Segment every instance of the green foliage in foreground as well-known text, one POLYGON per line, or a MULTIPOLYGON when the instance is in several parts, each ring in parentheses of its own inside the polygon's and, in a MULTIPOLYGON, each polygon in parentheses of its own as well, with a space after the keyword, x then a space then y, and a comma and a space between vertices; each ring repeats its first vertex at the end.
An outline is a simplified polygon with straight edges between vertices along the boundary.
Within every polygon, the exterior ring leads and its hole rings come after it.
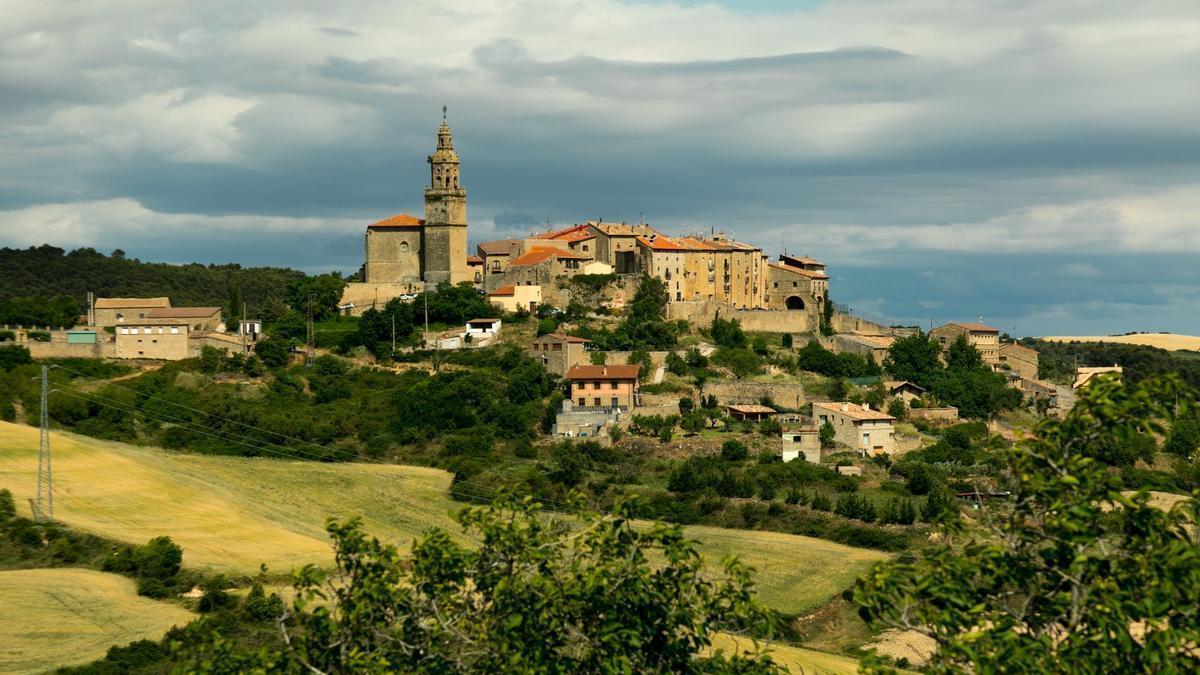
POLYGON ((579 516, 575 523, 542 517, 535 502, 510 500, 499 505, 466 509, 458 518, 464 529, 482 542, 478 549, 464 549, 442 531, 434 531, 414 545, 412 557, 404 560, 396 549, 364 534, 357 520, 328 525, 336 549, 337 571, 333 575, 308 566, 296 576, 297 599, 283 621, 286 648, 241 655, 218 637, 191 665, 198 672, 321 672, 330 673, 425 672, 493 673, 506 672, 582 673, 612 672, 729 673, 779 672, 766 654, 702 656, 717 630, 768 630, 772 621, 755 600, 748 570, 733 561, 726 562, 724 579, 707 578, 697 551, 677 527, 661 525, 637 530, 624 514, 579 516))
MULTIPOLYGON (((928 672, 1065 672, 1074 673, 1197 672, 1200 668, 1200 607, 1195 600, 1200 583, 1200 548, 1196 500, 1184 500, 1168 512, 1148 505, 1145 493, 1124 497, 1119 476, 1094 457, 1093 445, 1161 431, 1159 421, 1175 419, 1197 395, 1175 378, 1148 380, 1138 387, 1124 387, 1108 378, 1085 388, 1078 405, 1063 421, 1043 421, 1035 438, 1009 454, 1008 460, 1016 485, 1012 504, 985 510, 975 530, 954 522, 946 526, 946 541, 918 560, 882 564, 858 583, 854 597, 864 618, 880 625, 918 631, 935 639, 939 645, 928 672)), ((870 672, 885 672, 888 668, 874 664, 870 672)))

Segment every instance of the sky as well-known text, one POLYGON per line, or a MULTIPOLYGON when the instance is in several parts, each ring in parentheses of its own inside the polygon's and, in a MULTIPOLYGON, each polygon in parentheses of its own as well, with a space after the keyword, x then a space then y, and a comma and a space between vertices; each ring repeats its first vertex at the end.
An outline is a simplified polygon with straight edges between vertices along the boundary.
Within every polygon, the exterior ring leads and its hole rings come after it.
POLYGON ((1200 334, 1200 3, 1195 0, 752 0, 727 2, 631 0, 260 1, 0 0, 0 246, 92 247, 153 261, 283 265, 314 272, 358 269, 365 225, 399 212, 419 214, 441 108, 447 105, 469 201, 469 236, 474 243, 592 219, 645 221, 672 235, 719 228, 776 256, 782 250, 819 257, 830 265, 831 298, 870 318, 909 323, 980 320, 1017 335, 1103 334, 1145 330, 1200 334))

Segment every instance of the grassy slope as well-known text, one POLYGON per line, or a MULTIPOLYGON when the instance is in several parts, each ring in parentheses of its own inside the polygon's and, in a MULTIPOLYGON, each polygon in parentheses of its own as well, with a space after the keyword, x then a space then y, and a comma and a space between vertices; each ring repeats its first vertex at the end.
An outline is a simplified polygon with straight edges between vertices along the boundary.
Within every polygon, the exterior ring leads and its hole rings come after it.
MULTIPOLYGON (((57 517, 67 524, 119 540, 140 543, 154 536, 169 535, 184 548, 185 565, 225 572, 253 573, 263 561, 277 574, 306 563, 330 564, 332 556, 323 528, 326 518, 362 515, 370 532, 403 548, 422 531, 435 526, 458 532, 450 515, 462 507, 445 494, 451 479, 444 471, 419 467, 277 461, 268 459, 185 455, 56 433, 52 440, 57 517)), ((884 553, 844 546, 817 539, 774 533, 694 527, 688 533, 700 540, 705 559, 714 563, 733 553, 760 572, 756 575, 764 601, 783 612, 798 613, 814 608, 845 587, 871 563, 886 557, 884 553)), ((35 490, 37 429, 0 422, 0 487, 10 488, 24 511, 35 490)))
POLYGON ((0 672, 36 672, 63 666, 87 663, 103 656, 109 647, 143 639, 157 640, 172 626, 188 623, 194 617, 189 611, 172 604, 138 597, 134 581, 123 577, 90 570, 67 568, 0 571, 0 672))
MULTIPOLYGON (((766 643, 765 648, 776 663, 787 668, 791 673, 809 675, 851 675, 858 672, 858 662, 855 658, 780 644, 766 643)), ((729 654, 755 651, 755 645, 752 640, 723 633, 718 633, 713 640, 713 647, 729 654)))

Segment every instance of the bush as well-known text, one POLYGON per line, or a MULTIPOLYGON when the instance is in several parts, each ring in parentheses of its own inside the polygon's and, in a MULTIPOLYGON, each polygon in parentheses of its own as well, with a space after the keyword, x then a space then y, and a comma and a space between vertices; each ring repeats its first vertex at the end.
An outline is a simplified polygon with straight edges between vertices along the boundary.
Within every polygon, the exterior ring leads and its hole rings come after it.
POLYGON ((157 599, 164 599, 170 596, 171 592, 167 586, 160 579, 154 578, 144 578, 138 580, 137 593, 142 596, 157 599))
POLYGON ((906 419, 908 410, 903 400, 898 398, 894 399, 888 404, 887 413, 899 421, 902 421, 906 419))
POLYGON ((827 512, 832 510, 832 501, 826 494, 819 492, 813 495, 811 502, 811 509, 818 511, 827 512))
POLYGON ((721 458, 727 461, 741 461, 748 458, 748 448, 740 441, 735 439, 725 440, 721 447, 721 458))
POLYGON ((767 417, 760 422, 758 429, 762 435, 770 437, 779 436, 782 432, 782 425, 775 417, 767 417))
POLYGON ((747 337, 736 319, 728 320, 721 319, 718 312, 714 317, 710 330, 710 335, 717 346, 730 350, 743 349, 748 345, 747 337))
POLYGON ((33 360, 27 347, 14 345, 12 346, 0 346, 0 370, 7 371, 23 365, 33 364, 33 360))
POLYGON ((822 448, 827 449, 834 447, 836 440, 836 431, 830 422, 826 421, 819 429, 819 441, 822 448))
POLYGON ((39 342, 49 342, 51 339, 51 335, 49 332, 41 331, 29 331, 25 334, 29 340, 39 342))
POLYGON ((16 516, 16 509, 14 500, 11 492, 7 487, 0 490, 0 525, 6 523, 16 516))

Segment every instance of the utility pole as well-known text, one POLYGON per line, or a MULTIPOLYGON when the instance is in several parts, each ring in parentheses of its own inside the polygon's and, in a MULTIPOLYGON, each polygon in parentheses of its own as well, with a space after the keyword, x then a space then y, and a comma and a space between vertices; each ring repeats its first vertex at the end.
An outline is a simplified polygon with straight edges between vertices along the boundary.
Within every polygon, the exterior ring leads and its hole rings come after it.
POLYGON ((40 415, 40 428, 36 509, 35 517, 37 521, 45 522, 53 519, 53 504, 50 441, 48 421, 48 366, 43 365, 41 370, 40 415))
POLYGON ((394 357, 396 350, 395 321, 395 314, 393 311, 391 318, 391 333, 392 353, 394 357))

